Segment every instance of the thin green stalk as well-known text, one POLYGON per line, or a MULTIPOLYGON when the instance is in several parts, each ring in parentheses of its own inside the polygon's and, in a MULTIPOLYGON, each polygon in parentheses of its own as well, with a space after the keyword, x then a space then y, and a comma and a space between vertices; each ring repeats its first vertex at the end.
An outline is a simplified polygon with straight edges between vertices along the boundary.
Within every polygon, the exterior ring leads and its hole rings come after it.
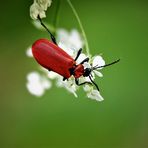
POLYGON ((77 12, 70 0, 67 0, 67 1, 73 12, 78 22, 80 29, 81 29, 84 40, 85 44, 86 50, 87 55, 90 56, 89 47, 87 38, 82 24, 77 12))

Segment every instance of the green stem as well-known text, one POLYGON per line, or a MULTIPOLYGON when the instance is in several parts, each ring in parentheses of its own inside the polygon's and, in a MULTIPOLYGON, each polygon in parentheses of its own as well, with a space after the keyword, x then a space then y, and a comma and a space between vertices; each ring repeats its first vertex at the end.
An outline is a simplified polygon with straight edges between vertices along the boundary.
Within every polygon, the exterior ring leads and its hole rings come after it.
POLYGON ((70 0, 67 0, 67 1, 73 12, 78 22, 80 29, 81 29, 84 40, 85 44, 86 50, 87 55, 90 56, 89 47, 87 38, 82 24, 77 12, 70 0))

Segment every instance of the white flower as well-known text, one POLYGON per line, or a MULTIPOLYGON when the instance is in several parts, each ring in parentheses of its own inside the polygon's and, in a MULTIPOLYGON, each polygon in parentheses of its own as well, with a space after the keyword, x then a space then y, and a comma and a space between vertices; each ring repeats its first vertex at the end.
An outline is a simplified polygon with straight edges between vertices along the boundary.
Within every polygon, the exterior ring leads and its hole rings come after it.
POLYGON ((74 57, 75 53, 74 55, 74 50, 72 50, 72 49, 67 47, 66 45, 61 42, 60 43, 59 41, 58 46, 62 49, 72 57, 74 57))
MULTIPOLYGON (((96 67, 96 66, 99 67, 99 66, 104 66, 105 65, 105 62, 102 57, 100 55, 92 57, 92 64, 91 65, 88 63, 86 61, 83 65, 84 65, 84 70, 85 68, 92 68, 92 67, 96 67), (93 65, 91 66, 91 65, 93 65)), ((103 77, 103 74, 100 72, 98 70, 102 69, 102 68, 98 68, 92 71, 92 76, 93 74, 96 74, 97 76, 99 76, 99 77, 103 77)))
POLYGON ((40 18, 45 18, 46 16, 45 12, 36 2, 35 0, 34 3, 31 5, 30 10, 30 15, 32 19, 37 19, 37 18, 39 14, 40 18))
POLYGON ((77 96, 76 92, 78 88, 78 87, 79 86, 75 85, 74 78, 72 77, 67 80, 63 81, 63 76, 62 78, 61 76, 57 78, 57 82, 56 83, 57 87, 61 87, 65 88, 68 92, 72 93, 76 98, 77 96))
POLYGON ((45 18, 46 16, 45 11, 46 11, 48 7, 50 7, 52 1, 50 0, 34 0, 34 2, 30 7, 30 15, 32 19, 37 19, 37 18, 39 14, 40 18, 45 18))
POLYGON ((103 101, 104 100, 102 96, 101 96, 99 91, 97 90, 93 90, 89 92, 88 91, 87 96, 88 98, 93 99, 97 101, 103 101))
POLYGON ((48 74, 48 78, 53 79, 55 79, 60 76, 56 73, 52 71, 49 72, 49 70, 47 76, 48 74))
POLYGON ((36 0, 36 1, 42 9, 46 11, 49 6, 50 8, 52 1, 53 0, 36 0))
MULTIPOLYGON (((101 57, 103 56, 97 55, 99 56, 95 56, 93 57, 93 61, 92 65, 93 67, 98 66, 104 66, 105 64, 105 62, 103 58, 101 57)), ((98 68, 101 69, 103 68, 98 68)))
MULTIPOLYGON (((76 64, 80 64, 83 60, 87 58, 86 54, 82 53, 81 53, 76 62, 78 63, 76 64)), ((87 63, 89 62, 84 62, 87 63)))
POLYGON ((99 91, 94 89, 93 90, 93 86, 87 85, 86 84, 83 88, 86 93, 87 93, 87 97, 94 100, 99 101, 103 101, 104 100, 102 96, 101 96, 99 91))
POLYGON ((84 69, 89 68, 93 67, 89 64, 91 63, 86 62, 84 64, 83 63, 84 69))
MULTIPOLYGON (((101 96, 99 91, 94 89, 93 86, 89 85, 85 85, 83 88, 86 93, 87 93, 87 97, 93 99, 98 100, 96 101, 100 101, 104 100, 102 96, 101 96)), ((92 57, 92 62, 91 66, 88 62, 86 62, 82 65, 84 65, 84 69, 86 68, 90 68, 98 66, 104 66, 105 64, 105 62, 102 57, 98 55, 99 56, 92 57)), ((95 79, 95 75, 100 76, 98 77, 102 77, 103 76, 101 72, 97 71, 100 69, 102 68, 100 68, 92 71, 90 76, 92 79, 93 80, 95 79)), ((85 77, 85 80, 83 77, 83 82, 85 81, 90 82, 91 82, 91 81, 89 77, 85 77)))
MULTIPOLYGON (((93 59, 92 67, 93 65, 93 67, 98 66, 96 67, 103 66, 105 65, 105 62, 103 58, 99 55, 97 57, 96 55, 93 59)), ((103 74, 97 70, 99 70, 103 68, 98 68, 95 70, 92 71, 98 76, 101 77, 103 77, 103 74)))
POLYGON ((26 84, 28 91, 32 94, 36 96, 42 96, 44 93, 46 89, 50 89, 51 87, 51 82, 44 77, 42 77, 39 73, 35 72, 32 72, 28 74, 27 77, 27 84, 26 84))
POLYGON ((77 53, 79 49, 83 47, 84 43, 81 36, 77 30, 75 29, 74 29, 69 32, 64 29, 58 29, 57 34, 57 41, 59 42, 59 46, 64 50, 68 52, 66 53, 70 53, 70 54, 73 58, 77 53))
POLYGON ((29 57, 33 57, 32 50, 32 48, 30 46, 26 51, 26 55, 29 57))
POLYGON ((85 84, 83 88, 85 92, 89 92, 92 91, 93 87, 94 86, 91 86, 87 84, 86 86, 85 84))

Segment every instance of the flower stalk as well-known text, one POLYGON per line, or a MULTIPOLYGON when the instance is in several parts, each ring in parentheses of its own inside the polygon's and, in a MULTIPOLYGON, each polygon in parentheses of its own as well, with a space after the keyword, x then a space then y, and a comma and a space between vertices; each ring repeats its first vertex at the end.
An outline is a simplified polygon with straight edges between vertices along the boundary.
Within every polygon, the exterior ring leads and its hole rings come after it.
POLYGON ((85 31, 84 30, 83 26, 80 19, 78 14, 71 1, 69 0, 67 0, 67 1, 73 12, 78 22, 80 29, 81 29, 84 40, 85 44, 86 52, 89 57, 90 55, 90 54, 88 42, 85 31))

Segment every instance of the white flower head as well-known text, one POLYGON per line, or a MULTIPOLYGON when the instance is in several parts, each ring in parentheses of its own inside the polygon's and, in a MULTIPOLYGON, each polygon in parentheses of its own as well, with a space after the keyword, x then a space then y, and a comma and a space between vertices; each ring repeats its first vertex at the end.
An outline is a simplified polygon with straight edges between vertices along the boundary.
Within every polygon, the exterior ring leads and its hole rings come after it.
POLYGON ((50 8, 52 1, 53 0, 36 0, 36 1, 43 10, 46 11, 49 6, 50 8))
POLYGON ((93 86, 89 85, 85 85, 83 88, 87 95, 87 97, 93 100, 99 101, 103 101, 104 100, 102 96, 101 96, 99 91, 93 88, 93 86))
POLYGON ((30 14, 31 18, 35 20, 35 18, 36 20, 39 14, 40 18, 45 18, 46 16, 45 11, 46 11, 48 7, 50 7, 52 1, 50 0, 34 0, 34 2, 30 7, 30 14))
POLYGON ((33 57, 32 50, 32 48, 30 46, 26 51, 26 55, 29 57, 33 57))
MULTIPOLYGON (((95 67, 95 66, 99 67, 100 66, 104 66, 105 64, 105 62, 103 58, 101 57, 103 56, 98 55, 93 57, 93 61, 92 66, 95 67)), ((103 68, 98 68, 101 69, 103 68)))
POLYGON ((59 44, 59 46, 73 57, 75 57, 79 49, 83 47, 84 43, 81 36, 77 30, 76 29, 72 29, 69 33, 67 30, 63 29, 58 29, 57 34, 57 40, 59 44))
POLYGON ((63 79, 60 75, 60 77, 58 77, 56 85, 59 87, 61 87, 65 88, 68 92, 72 93, 76 98, 77 96, 76 92, 78 88, 78 87, 79 86, 75 85, 75 81, 73 77, 72 77, 67 80, 63 81, 63 79))
MULTIPOLYGON (((81 53, 78 58, 76 62, 78 63, 76 64, 80 64, 83 60, 87 58, 86 54, 82 53, 81 53)), ((89 62, 84 62, 87 64, 89 62)))
POLYGON ((91 99, 93 99, 97 101, 103 101, 104 100, 102 96, 101 96, 99 91, 98 90, 94 90, 93 88, 93 90, 87 93, 87 97, 91 99))
POLYGON ((36 96, 42 96, 44 93, 46 89, 50 89, 51 87, 51 82, 44 77, 42 76, 37 72, 32 72, 28 74, 27 77, 27 84, 26 84, 28 91, 32 94, 36 96))
MULTIPOLYGON (((103 58, 101 58, 103 57, 99 55, 94 57, 93 56, 93 61, 92 66, 94 67, 98 66, 96 67, 104 66, 105 64, 105 62, 103 58)), ((103 68, 103 67, 99 68, 96 68, 98 69, 92 71, 98 76, 101 77, 103 77, 103 74, 101 72, 97 71, 103 68)))
POLYGON ((61 42, 60 43, 59 41, 58 46, 71 56, 74 57, 74 50, 73 50, 61 42))

